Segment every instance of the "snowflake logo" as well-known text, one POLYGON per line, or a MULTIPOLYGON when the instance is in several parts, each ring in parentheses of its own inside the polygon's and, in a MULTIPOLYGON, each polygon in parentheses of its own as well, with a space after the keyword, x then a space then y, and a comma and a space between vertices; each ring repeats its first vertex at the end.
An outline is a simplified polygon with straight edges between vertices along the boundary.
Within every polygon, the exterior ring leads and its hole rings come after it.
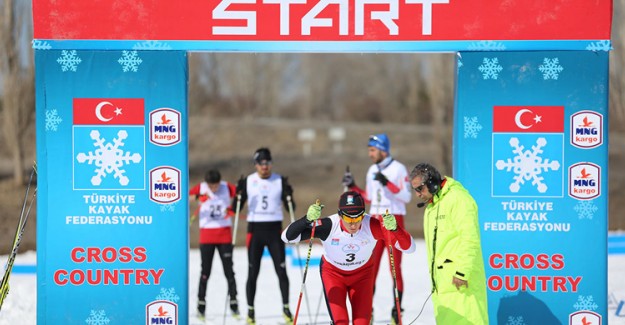
POLYGON ((488 58, 484 58, 483 60, 483 64, 478 67, 478 70, 483 73, 483 78, 484 80, 489 79, 495 79, 495 81, 498 77, 499 72, 503 71, 503 67, 498 63, 498 58, 494 58, 490 59, 488 58))
POLYGON ((509 316, 507 321, 506 324, 507 325, 525 325, 524 321, 522 316, 509 316))
POLYGON ((32 43, 32 47, 33 49, 42 50, 48 50, 52 48, 52 46, 46 41, 37 40, 33 40, 32 43))
POLYGON ((139 66, 142 62, 142 61, 139 57, 137 51, 122 51, 122 56, 118 61, 118 63, 123 66, 122 67, 123 72, 129 72, 127 71, 137 72, 139 66))
POLYGON ((136 43, 132 48, 134 50, 171 50, 172 48, 168 43, 159 41, 149 40, 150 41, 145 41, 136 43))
POLYGON ((59 117, 56 109, 52 109, 54 110, 46 110, 45 113, 45 130, 48 131, 57 131, 59 125, 62 121, 63 120, 59 117))
POLYGON ((509 142, 515 155, 512 161, 509 157, 506 161, 498 160, 495 165, 498 170, 506 169, 507 172, 513 171, 515 175, 513 178, 514 182, 510 184, 509 188, 511 192, 516 193, 520 190, 521 185, 527 181, 532 180, 532 185, 535 186, 540 193, 545 193, 549 187, 541 181, 545 179, 540 176, 543 171, 558 170, 560 166, 559 162, 554 160, 550 162, 549 159, 544 159, 539 155, 543 153, 542 149, 547 143, 546 139, 542 137, 538 138, 536 142, 536 146, 532 146, 532 150, 525 150, 525 148, 516 137, 512 137, 509 142))
POLYGON ((609 40, 605 40, 603 41, 599 41, 590 43, 586 48, 586 50, 593 51, 610 51, 612 48, 611 44, 609 40))
POLYGON ((163 212, 175 212, 175 210, 177 202, 176 203, 170 204, 160 204, 160 211, 163 212))
POLYGON ((592 295, 586 296, 579 295, 577 302, 572 306, 577 310, 587 310, 592 311, 597 310, 598 306, 594 301, 592 295))
POLYGON ((476 117, 466 117, 465 115, 464 120, 464 138, 477 138, 479 132, 482 128, 482 125, 478 123, 478 118, 476 117))
POLYGON ((596 211, 598 210, 598 207, 591 201, 593 200, 588 201, 584 200, 585 201, 578 201, 578 202, 574 208, 574 209, 578 214, 578 218, 581 219, 587 219, 592 220, 596 211))
POLYGON ((164 288, 161 288, 160 291, 159 295, 156 296, 155 300, 165 300, 170 301, 176 303, 179 301, 180 297, 175 293, 175 289, 173 288, 168 289, 164 288))
POLYGON ((93 129, 90 133, 90 137, 93 141, 96 148, 95 153, 91 152, 87 154, 83 153, 79 153, 76 157, 79 163, 95 164, 96 168, 94 171, 97 174, 91 178, 91 184, 97 186, 101 184, 103 178, 108 174, 114 173, 114 178, 119 179, 119 185, 126 186, 129 182, 129 178, 124 175, 125 170, 120 168, 125 164, 138 163, 142 160, 141 155, 137 153, 131 154, 120 149, 124 145, 124 141, 128 136, 127 132, 123 130, 118 131, 117 136, 112 142, 105 143, 105 139, 100 137, 100 132, 93 129))
POLYGON ((563 67, 559 65, 559 59, 557 58, 550 59, 548 58, 544 58, 543 64, 539 66, 539 70, 543 73, 543 76, 544 80, 553 79, 553 80, 557 80, 559 76, 559 73, 563 71, 563 67))
POLYGON ((60 57, 56 60, 60 64, 63 72, 69 71, 76 72, 78 66, 82 61, 78 56, 76 50, 67 51, 69 50, 63 50, 60 57))
POLYGON ((467 50, 472 51, 502 51, 506 50, 506 46, 502 42, 492 41, 482 41, 478 42, 474 42, 468 45, 467 50))
POLYGON ((104 310, 91 310, 90 313, 89 317, 85 320, 86 323, 90 325, 104 325, 109 324, 110 320, 106 317, 106 314, 104 310))

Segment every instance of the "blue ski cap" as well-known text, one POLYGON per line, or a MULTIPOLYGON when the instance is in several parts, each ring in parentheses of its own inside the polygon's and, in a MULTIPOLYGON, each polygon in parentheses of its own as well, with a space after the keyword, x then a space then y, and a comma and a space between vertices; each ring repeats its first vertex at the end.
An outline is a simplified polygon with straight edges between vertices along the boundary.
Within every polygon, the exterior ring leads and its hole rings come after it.
POLYGON ((377 134, 369 136, 369 139, 368 146, 374 147, 382 151, 384 151, 388 153, 390 152, 390 143, 388 137, 385 133, 380 133, 382 134, 377 134))

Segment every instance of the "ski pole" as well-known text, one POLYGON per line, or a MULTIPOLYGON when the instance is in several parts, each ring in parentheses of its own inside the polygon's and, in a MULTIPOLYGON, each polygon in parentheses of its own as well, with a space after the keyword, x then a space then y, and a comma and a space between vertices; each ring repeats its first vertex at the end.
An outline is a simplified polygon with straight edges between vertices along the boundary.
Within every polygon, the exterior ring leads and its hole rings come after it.
MULTIPOLYGON (((349 165, 347 165, 346 168, 346 174, 349 174, 347 173, 351 174, 350 171, 349 165)), ((343 192, 347 192, 349 189, 349 187, 348 186, 344 186, 343 188, 343 192)))
MULTIPOLYGON (((287 198, 288 208, 290 216, 290 220, 292 224, 295 221, 293 203, 291 195, 288 195, 287 198)), ((307 289, 304 293, 304 298, 306 302, 308 312, 309 316, 309 320, 312 324, 312 315, 310 309, 310 303, 307 291, 307 289)), ((299 242, 294 245, 294 246, 297 256, 298 262, 298 266, 300 266, 301 266, 301 260, 302 260, 299 248, 299 242)), ((300 268, 300 274, 302 278, 304 277, 303 272, 304 271, 300 268)))
MULTIPOLYGON (((293 325, 297 325, 297 321, 304 290, 306 278, 312 250, 314 236, 317 223, 317 219, 313 223, 308 249, 306 262, 305 265, 305 269, 303 275, 302 283, 296 309, 295 316, 293 321, 293 325)), ((316 199, 316 204, 320 204, 320 199, 316 199)))
MULTIPOLYGON (((241 204, 241 194, 237 192, 237 201, 235 211, 235 217, 233 229, 232 234, 232 253, 234 256, 234 249, 236 242, 236 237, 239 217, 241 204)), ((226 323, 226 317, 227 309, 229 301, 229 292, 227 288, 223 317, 223 324, 225 325, 226 323)))
POLYGON ((37 189, 36 187, 35 189, 27 210, 25 214, 26 203, 28 202, 28 197, 34 174, 36 173, 36 163, 31 172, 29 182, 26 191, 20 216, 13 243, 11 252, 7 261, 6 268, 0 283, 0 311, 6 297, 8 296, 9 288, 9 280, 12 269, 18 250, 25 228, 33 203, 36 197, 37 189))
MULTIPOLYGON (((390 237, 390 233, 387 229, 386 234, 388 245, 388 250, 389 260, 391 268, 393 281, 395 301, 397 311, 398 315, 399 325, 402 325, 401 310, 399 298, 399 294, 397 284, 396 272, 395 263, 393 252, 392 242, 390 237)), ((388 210, 387 208, 385 215, 388 215, 388 210)))

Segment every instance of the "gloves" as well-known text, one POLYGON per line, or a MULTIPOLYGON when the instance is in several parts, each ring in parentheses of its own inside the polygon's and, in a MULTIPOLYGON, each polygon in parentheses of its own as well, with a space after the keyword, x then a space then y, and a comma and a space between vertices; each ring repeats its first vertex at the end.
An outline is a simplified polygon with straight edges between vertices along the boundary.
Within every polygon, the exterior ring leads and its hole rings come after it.
POLYGON ((387 212, 382 216, 383 218, 383 224, 384 228, 390 231, 395 231, 397 228, 397 223, 394 215, 387 212))
POLYGON ((386 186, 387 185, 389 181, 388 180, 384 174, 381 173, 383 172, 379 172, 375 174, 374 179, 374 180, 378 181, 384 186, 386 186))
POLYGON ((283 180, 283 187, 282 192, 283 190, 283 195, 285 198, 289 196, 293 197, 293 190, 292 186, 288 183, 288 177, 284 177, 283 180))
POLYGON ((236 188, 236 193, 240 194, 244 192, 246 189, 246 179, 242 174, 240 178, 238 181, 236 188))
POLYGON ((308 209, 306 216, 307 221, 312 222, 313 222, 319 219, 321 215, 321 211, 324 206, 318 203, 314 203, 316 204, 311 204, 308 209))
POLYGON ((342 185, 347 187, 351 187, 355 186, 355 182, 351 172, 345 172, 345 173, 342 180, 342 185))

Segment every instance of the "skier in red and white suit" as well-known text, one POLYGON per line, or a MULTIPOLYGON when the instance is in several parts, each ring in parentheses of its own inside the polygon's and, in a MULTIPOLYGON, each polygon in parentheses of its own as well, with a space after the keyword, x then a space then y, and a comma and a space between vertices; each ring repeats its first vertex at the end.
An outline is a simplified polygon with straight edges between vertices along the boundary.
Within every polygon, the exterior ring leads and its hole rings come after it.
POLYGON ((205 176, 205 180, 191 188, 189 192, 190 199, 196 198, 199 202, 197 210, 193 214, 193 220, 199 215, 199 243, 201 255, 201 274, 198 292, 198 312, 200 317, 204 316, 206 305, 206 291, 214 254, 217 249, 221 259, 225 276, 227 280, 230 299, 229 303, 232 312, 235 317, 239 315, 236 284, 233 268, 233 249, 232 242, 231 217, 234 213, 229 209, 230 201, 235 195, 235 185, 222 180, 218 170, 209 170, 205 176))
MULTIPOLYGON (((351 173, 346 172, 342 181, 344 186, 361 194, 370 205, 369 214, 373 217, 379 219, 387 211, 395 216, 400 228, 404 229, 404 217, 406 213, 406 205, 410 202, 412 194, 406 167, 390 154, 390 140, 386 134, 382 133, 369 136, 368 145, 368 155, 373 163, 368 169, 366 177, 366 186, 364 190, 357 186, 351 173)), ((396 276, 400 305, 402 300, 404 289, 401 263, 403 254, 399 250, 394 256, 396 263, 396 276)), ((373 260, 378 266, 374 268, 374 277, 377 277, 382 261, 382 257, 385 247, 379 242, 373 253, 373 260)), ((395 302, 391 312, 392 325, 400 324, 395 302)))
POLYGON ((312 204, 309 208, 306 216, 290 224, 282 233, 282 241, 293 243, 310 239, 314 224, 315 229, 314 238, 318 238, 322 241, 324 250, 320 265, 320 272, 328 309, 333 325, 349 325, 349 319, 346 303, 346 296, 350 299, 352 312, 352 321, 354 325, 369 325, 372 313, 374 277, 373 268, 375 264, 371 257, 375 246, 378 241, 383 241, 388 248, 389 242, 395 249, 410 253, 415 251, 414 241, 410 234, 402 228, 397 227, 397 223, 393 214, 384 214, 382 221, 376 219, 365 213, 365 206, 363 197, 356 192, 350 191, 341 194, 338 213, 319 220, 322 206, 318 204, 312 204))

